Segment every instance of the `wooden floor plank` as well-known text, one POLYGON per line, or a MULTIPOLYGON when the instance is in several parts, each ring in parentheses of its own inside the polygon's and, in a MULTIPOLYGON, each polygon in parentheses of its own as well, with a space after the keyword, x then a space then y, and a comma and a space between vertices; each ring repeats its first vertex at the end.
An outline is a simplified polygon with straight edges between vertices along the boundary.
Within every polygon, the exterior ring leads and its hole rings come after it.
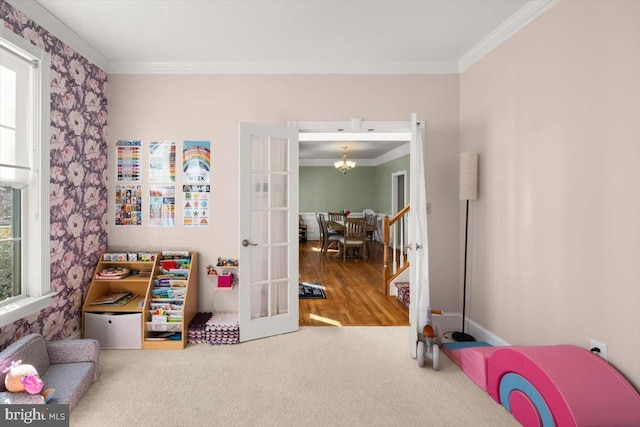
POLYGON ((299 256, 300 282, 321 282, 326 294, 327 299, 301 299, 299 303, 299 326, 403 326, 408 325, 408 310, 394 297, 383 295, 381 282, 382 274, 382 248, 378 247, 374 253, 365 261, 357 258, 348 259, 344 262, 334 255, 338 252, 330 250, 325 256, 317 250, 317 241, 300 242, 299 256))

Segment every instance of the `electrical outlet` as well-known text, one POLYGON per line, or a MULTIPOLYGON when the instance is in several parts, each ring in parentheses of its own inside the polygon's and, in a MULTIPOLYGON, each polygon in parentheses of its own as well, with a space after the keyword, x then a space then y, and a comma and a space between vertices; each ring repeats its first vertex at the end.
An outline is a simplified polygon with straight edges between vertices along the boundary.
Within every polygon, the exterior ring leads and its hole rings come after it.
POLYGON ((594 351, 593 353, 599 356, 605 360, 609 360, 608 359, 607 345, 597 341, 593 339, 590 339, 590 343, 589 350, 594 349, 592 348, 597 348, 601 351, 597 352, 594 351))

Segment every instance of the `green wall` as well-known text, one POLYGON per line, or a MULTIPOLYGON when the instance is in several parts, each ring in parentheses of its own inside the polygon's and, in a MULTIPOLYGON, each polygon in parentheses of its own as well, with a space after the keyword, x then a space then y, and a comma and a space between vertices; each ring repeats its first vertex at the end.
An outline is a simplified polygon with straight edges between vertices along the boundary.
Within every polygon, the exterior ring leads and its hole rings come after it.
POLYGON ((362 212, 365 208, 370 208, 377 212, 389 212, 391 205, 391 174, 400 170, 405 170, 409 173, 409 154, 400 158, 376 167, 358 166, 350 172, 344 175, 332 167, 316 166, 300 166, 299 171, 299 208, 300 212, 323 212, 344 210, 348 209, 353 212, 362 212))

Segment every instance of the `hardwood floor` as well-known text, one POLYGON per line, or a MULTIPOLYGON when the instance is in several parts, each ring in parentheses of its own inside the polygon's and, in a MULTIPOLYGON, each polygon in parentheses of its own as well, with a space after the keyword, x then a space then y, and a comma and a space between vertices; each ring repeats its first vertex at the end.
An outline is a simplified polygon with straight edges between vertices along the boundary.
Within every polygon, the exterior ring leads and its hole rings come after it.
POLYGON ((408 310, 393 297, 383 295, 381 290, 382 266, 382 248, 379 244, 375 253, 365 261, 361 259, 348 259, 344 263, 341 258, 333 257, 338 252, 332 249, 324 256, 316 249, 317 241, 300 242, 299 250, 300 282, 317 282, 322 283, 327 299, 299 299, 299 326, 403 326, 408 325, 408 310))

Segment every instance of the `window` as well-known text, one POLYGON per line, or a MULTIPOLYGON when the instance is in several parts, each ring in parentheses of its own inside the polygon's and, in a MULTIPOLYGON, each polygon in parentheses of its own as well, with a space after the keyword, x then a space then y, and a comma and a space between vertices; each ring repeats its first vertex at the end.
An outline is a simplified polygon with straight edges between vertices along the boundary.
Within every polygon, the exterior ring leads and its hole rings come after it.
POLYGON ((0 28, 0 129, 0 327, 47 307, 53 295, 50 290, 49 232, 49 81, 50 55, 5 28, 0 28))

